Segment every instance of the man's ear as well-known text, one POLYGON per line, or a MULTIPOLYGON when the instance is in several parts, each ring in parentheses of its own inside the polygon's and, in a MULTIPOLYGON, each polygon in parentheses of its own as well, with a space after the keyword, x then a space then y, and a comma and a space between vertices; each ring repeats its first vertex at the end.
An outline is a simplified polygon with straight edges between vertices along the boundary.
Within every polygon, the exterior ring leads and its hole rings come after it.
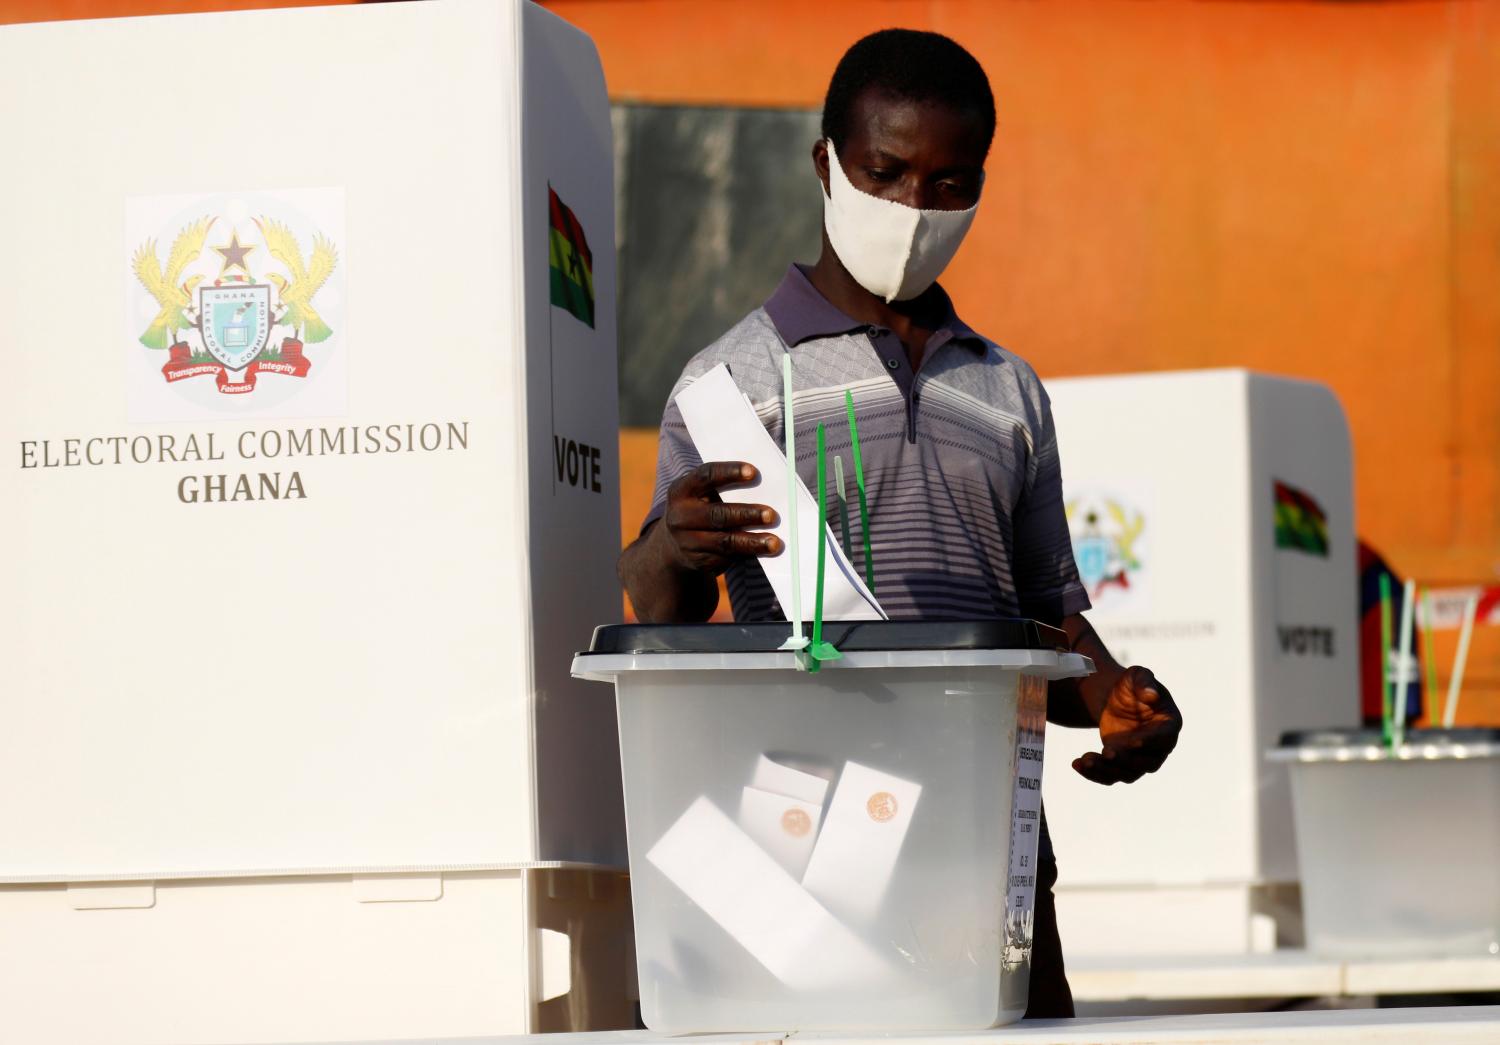
POLYGON ((826 139, 820 139, 812 146, 812 157, 815 171, 821 183, 825 197, 831 195, 829 166, 830 158, 826 139))

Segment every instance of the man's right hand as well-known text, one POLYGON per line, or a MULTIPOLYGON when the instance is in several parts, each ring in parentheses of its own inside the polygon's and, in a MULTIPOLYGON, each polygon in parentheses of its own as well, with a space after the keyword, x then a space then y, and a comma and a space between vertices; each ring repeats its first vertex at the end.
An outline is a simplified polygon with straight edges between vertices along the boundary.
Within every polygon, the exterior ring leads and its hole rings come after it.
POLYGON ((721 488, 755 482, 759 472, 745 462, 708 462, 680 478, 669 487, 663 515, 621 554, 617 571, 640 621, 657 623, 705 621, 713 614, 719 595, 715 577, 739 560, 779 554, 784 546, 778 537, 751 528, 775 523, 775 512, 763 504, 724 504, 717 493, 721 488))
POLYGON ((754 482, 759 471, 746 462, 707 462, 678 479, 668 488, 665 509, 652 537, 664 542, 670 562, 679 569, 716 577, 740 559, 778 555, 784 543, 772 534, 753 531, 753 527, 775 524, 776 512, 762 504, 725 504, 717 493, 721 488, 754 482))

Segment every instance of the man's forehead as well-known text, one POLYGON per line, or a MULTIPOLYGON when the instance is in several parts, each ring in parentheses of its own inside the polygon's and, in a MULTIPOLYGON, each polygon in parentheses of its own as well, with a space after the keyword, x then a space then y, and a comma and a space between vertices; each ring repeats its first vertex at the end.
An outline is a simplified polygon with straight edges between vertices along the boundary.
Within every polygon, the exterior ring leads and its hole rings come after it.
POLYGON ((937 100, 921 100, 895 96, 872 87, 861 93, 853 104, 847 135, 872 151, 882 151, 903 159, 916 150, 936 146, 977 149, 983 155, 985 130, 983 116, 976 109, 955 107, 937 100))

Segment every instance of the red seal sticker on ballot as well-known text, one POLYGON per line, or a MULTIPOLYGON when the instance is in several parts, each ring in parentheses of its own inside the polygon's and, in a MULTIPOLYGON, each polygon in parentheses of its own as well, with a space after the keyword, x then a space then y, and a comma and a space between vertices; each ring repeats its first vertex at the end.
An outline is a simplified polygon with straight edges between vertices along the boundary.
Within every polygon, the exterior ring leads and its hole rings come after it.
POLYGON ((867 810, 871 819, 879 823, 884 823, 895 817, 899 810, 898 804, 894 795, 886 791, 874 793, 867 801, 867 810))

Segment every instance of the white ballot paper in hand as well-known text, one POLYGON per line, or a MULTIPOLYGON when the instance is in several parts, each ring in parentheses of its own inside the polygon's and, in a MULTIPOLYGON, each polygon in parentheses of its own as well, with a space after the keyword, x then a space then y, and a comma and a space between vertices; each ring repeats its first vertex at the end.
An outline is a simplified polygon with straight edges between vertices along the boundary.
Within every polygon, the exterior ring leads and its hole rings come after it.
POLYGON ((825 990, 849 985, 864 988, 890 974, 893 968, 870 946, 843 925, 706 797, 699 797, 647 853, 647 859, 777 978, 794 989, 825 990))
POLYGON ((813 896, 844 917, 868 919, 876 914, 890 880, 922 788, 916 783, 849 761, 840 776, 821 832, 801 882, 813 896))
MULTIPOLYGON (((702 461, 745 461, 757 467, 761 478, 754 484, 720 490, 724 502, 765 504, 776 512, 777 523, 760 529, 780 536, 786 550, 777 556, 758 558, 783 609, 790 615, 792 580, 785 457, 724 365, 720 364, 688 385, 674 400, 702 461)), ((824 620, 886 620, 886 615, 843 553, 838 540, 830 531, 827 540, 824 598, 824 620)), ((798 547, 804 615, 811 620, 818 545, 818 510, 815 498, 800 480, 797 485, 798 547)))

